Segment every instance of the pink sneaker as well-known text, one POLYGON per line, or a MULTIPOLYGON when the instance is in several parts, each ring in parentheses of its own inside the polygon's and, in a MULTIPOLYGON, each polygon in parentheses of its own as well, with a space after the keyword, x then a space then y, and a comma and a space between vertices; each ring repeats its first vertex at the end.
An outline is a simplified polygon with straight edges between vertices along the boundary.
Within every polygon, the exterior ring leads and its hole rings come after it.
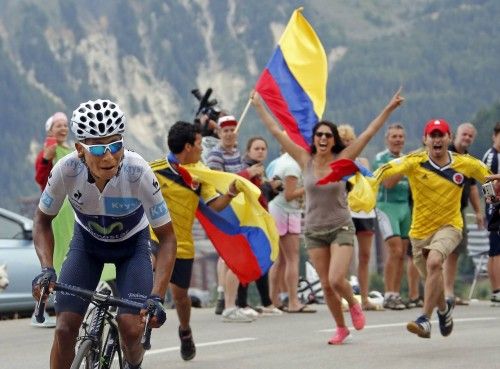
POLYGON ((337 327, 335 335, 328 341, 328 344, 333 345, 339 345, 344 343, 350 340, 351 336, 349 331, 347 327, 337 327))
POLYGON ((360 304, 358 303, 349 308, 350 313, 352 322, 353 325, 356 330, 360 330, 364 328, 365 324, 365 317, 360 304))

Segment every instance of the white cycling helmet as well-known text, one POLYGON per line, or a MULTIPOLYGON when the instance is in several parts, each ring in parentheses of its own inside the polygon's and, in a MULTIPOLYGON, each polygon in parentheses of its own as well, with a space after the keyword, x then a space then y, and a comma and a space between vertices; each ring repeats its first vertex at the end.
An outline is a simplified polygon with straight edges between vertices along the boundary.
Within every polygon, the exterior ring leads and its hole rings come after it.
POLYGON ((126 120, 124 114, 121 110, 118 105, 109 100, 98 99, 94 101, 90 100, 84 103, 80 104, 78 108, 74 111, 71 120, 71 129, 78 140, 83 140, 87 138, 95 138, 106 137, 118 134, 122 134, 125 130, 125 124, 126 120))

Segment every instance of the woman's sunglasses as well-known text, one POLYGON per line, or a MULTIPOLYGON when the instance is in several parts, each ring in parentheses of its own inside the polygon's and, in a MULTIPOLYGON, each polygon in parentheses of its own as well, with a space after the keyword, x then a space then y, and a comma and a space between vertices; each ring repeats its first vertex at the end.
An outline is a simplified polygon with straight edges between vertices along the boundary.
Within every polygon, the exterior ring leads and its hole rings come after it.
POLYGON ((333 134, 328 132, 316 132, 315 135, 316 137, 321 138, 323 136, 324 136, 328 139, 333 137, 333 134))
POLYGON ((111 154, 114 154, 121 150, 123 146, 123 139, 120 139, 120 140, 112 142, 108 144, 87 145, 81 142, 80 143, 85 149, 93 155, 96 156, 101 156, 105 155, 105 154, 108 149, 111 154))

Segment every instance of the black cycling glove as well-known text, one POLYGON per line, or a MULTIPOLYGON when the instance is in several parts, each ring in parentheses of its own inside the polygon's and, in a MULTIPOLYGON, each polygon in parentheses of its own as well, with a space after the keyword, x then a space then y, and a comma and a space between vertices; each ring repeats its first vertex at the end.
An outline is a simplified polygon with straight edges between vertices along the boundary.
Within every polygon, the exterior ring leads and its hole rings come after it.
POLYGON ((146 300, 144 303, 144 309, 148 310, 149 313, 152 313, 153 316, 157 317, 157 321, 160 326, 164 324, 167 318, 166 316, 166 312, 163 306, 163 299, 162 299, 157 295, 150 295, 146 300))

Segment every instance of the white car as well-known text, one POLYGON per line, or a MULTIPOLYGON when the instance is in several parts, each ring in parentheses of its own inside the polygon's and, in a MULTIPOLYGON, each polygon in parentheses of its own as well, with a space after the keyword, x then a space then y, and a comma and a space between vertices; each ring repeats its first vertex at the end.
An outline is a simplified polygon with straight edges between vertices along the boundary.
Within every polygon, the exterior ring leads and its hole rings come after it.
POLYGON ((32 232, 33 226, 32 220, 8 210, 0 208, 0 315, 10 313, 29 313, 33 311, 35 304, 32 294, 32 280, 40 271, 40 264, 34 248, 32 232))

